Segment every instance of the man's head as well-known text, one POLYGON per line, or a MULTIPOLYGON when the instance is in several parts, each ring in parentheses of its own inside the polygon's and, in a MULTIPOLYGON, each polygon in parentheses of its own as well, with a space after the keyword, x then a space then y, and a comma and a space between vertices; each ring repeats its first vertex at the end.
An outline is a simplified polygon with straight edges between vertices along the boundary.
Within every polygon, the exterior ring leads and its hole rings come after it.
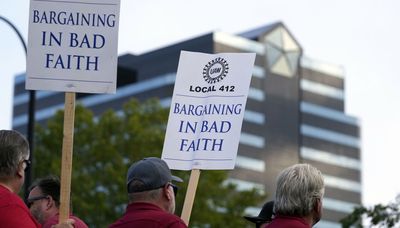
POLYGON ((156 204, 166 211, 174 214, 175 206, 175 195, 177 190, 176 186, 172 184, 172 180, 182 182, 180 178, 172 175, 170 170, 166 162, 158 158, 153 157, 149 157, 132 164, 127 173, 127 188, 130 202, 148 202, 156 204))
POLYGON ((30 188, 30 192, 27 200, 28 206, 33 216, 42 224, 51 217, 55 215, 59 212, 60 200, 60 180, 56 177, 47 177, 37 180, 30 188))
POLYGON ((301 217, 309 217, 312 221, 312 225, 318 222, 322 215, 322 198, 324 194, 324 182, 323 177, 320 171, 308 164, 297 164, 283 170, 279 175, 277 181, 277 186, 275 200, 275 212, 277 215, 281 215, 301 217))
POLYGON ((28 159, 29 159, 29 145, 27 141, 24 136, 16 131, 12 130, 0 130, 0 181, 3 183, 8 183, 10 188, 15 192, 18 192, 22 185, 24 181, 25 176, 24 171, 30 163, 28 159))
POLYGON ((271 222, 274 216, 274 210, 273 212, 274 205, 274 201, 270 201, 266 203, 265 203, 262 208, 258 216, 244 216, 246 219, 256 224, 256 228, 262 228, 264 227, 271 222))

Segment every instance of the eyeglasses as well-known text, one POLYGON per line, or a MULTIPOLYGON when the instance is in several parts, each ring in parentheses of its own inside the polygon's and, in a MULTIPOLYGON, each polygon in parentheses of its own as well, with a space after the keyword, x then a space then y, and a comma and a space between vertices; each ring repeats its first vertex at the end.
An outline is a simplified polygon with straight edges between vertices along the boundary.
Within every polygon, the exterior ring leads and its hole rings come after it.
POLYGON ((29 168, 30 168, 31 164, 31 161, 29 159, 25 159, 21 161, 26 164, 26 166, 24 170, 25 170, 29 168))
POLYGON ((46 199, 49 197, 47 196, 39 196, 35 197, 29 198, 26 200, 27 207, 30 208, 34 202, 39 200, 46 199))
POLYGON ((171 186, 173 189, 173 191, 176 198, 178 191, 178 186, 175 185, 171 183, 168 183, 168 186, 171 186))

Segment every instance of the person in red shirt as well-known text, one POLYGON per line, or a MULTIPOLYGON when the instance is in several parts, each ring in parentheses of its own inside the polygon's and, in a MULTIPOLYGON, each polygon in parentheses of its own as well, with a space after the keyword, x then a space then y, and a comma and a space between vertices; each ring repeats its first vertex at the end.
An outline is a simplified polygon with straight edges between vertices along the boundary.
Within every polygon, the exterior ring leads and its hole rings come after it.
MULTIPOLYGON (((30 192, 27 201, 28 206, 32 215, 36 218, 38 222, 42 224, 42 228, 51 228, 53 225, 58 224, 59 218, 60 194, 60 180, 56 177, 47 177, 37 180, 30 188, 30 192)), ((75 220, 74 227, 77 228, 89 228, 82 220, 75 216, 72 215, 69 217, 75 220)))
POLYGON ((310 228, 318 222, 322 215, 322 200, 324 193, 324 180, 321 172, 314 167, 308 164, 297 164, 283 170, 278 177, 274 205, 275 214, 276 216, 271 223, 267 225, 267 228, 310 228))
POLYGON ((131 165, 127 174, 127 186, 129 202, 125 214, 114 223, 109 226, 111 228, 126 228, 135 227, 158 228, 166 227, 171 228, 187 228, 186 224, 178 216, 174 215, 175 207, 175 195, 177 192, 177 187, 171 182, 174 181, 183 182, 180 178, 172 175, 170 170, 166 162, 158 158, 150 157, 139 161, 131 165))
MULTIPOLYGON (((41 226, 30 213, 28 208, 22 200, 17 194, 24 183, 25 175, 25 169, 29 168, 30 163, 29 158, 29 145, 25 137, 17 131, 9 130, 0 130, 0 226, 10 228, 40 228, 41 226)), ((56 227, 71 227, 74 222, 73 220, 69 220, 61 224, 54 226, 56 227)))

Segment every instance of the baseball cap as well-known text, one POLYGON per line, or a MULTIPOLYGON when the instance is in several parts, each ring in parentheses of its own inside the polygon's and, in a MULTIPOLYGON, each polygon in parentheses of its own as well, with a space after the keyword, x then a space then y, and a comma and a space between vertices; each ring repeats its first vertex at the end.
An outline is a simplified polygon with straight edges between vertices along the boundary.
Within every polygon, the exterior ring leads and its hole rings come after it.
POLYGON ((270 201, 266 203, 265 203, 262 208, 258 216, 244 216, 244 218, 254 223, 261 223, 268 222, 272 221, 274 214, 273 210, 274 206, 274 201, 270 201))
POLYGON ((172 175, 170 170, 166 162, 160 158, 152 157, 148 157, 136 162, 132 164, 128 170, 127 175, 127 183, 128 193, 141 192, 155 189, 160 188, 169 182, 173 181, 182 182, 182 179, 178 177, 172 175), (129 188, 129 184, 134 180, 139 181, 144 184, 139 187, 133 187, 129 188))

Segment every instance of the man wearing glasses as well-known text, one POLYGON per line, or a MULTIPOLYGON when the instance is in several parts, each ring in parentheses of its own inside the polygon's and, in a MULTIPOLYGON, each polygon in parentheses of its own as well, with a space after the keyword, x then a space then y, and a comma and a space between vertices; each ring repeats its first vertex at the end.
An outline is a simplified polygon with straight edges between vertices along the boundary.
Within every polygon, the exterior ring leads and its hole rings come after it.
POLYGON ((129 204, 124 215, 114 223, 110 225, 110 228, 146 227, 158 227, 181 228, 187 228, 185 224, 178 216, 174 215, 175 207, 175 196, 177 192, 177 187, 171 183, 174 181, 182 182, 181 178, 171 175, 171 172, 166 162, 158 158, 153 157, 149 157, 132 164, 127 173, 127 187, 129 204))
MULTIPOLYGON (((10 228, 36 228, 41 226, 30 213, 29 210, 22 200, 17 194, 24 183, 25 175, 25 169, 27 169, 30 163, 29 160, 29 145, 24 136, 16 131, 10 130, 0 130, 0 226, 10 228)), ((68 220, 67 222, 54 226, 57 227, 72 227, 74 220, 68 220)))
MULTIPOLYGON (((30 191, 29 196, 27 200, 27 204, 29 208, 31 213, 37 220, 41 225, 42 223, 42 228, 51 228, 53 225, 58 224, 59 215, 60 197, 60 180, 56 177, 47 177, 38 180, 30 187, 30 191)), ((74 228, 89 228, 81 219, 71 215, 70 218, 73 218, 75 221, 74 228)))

